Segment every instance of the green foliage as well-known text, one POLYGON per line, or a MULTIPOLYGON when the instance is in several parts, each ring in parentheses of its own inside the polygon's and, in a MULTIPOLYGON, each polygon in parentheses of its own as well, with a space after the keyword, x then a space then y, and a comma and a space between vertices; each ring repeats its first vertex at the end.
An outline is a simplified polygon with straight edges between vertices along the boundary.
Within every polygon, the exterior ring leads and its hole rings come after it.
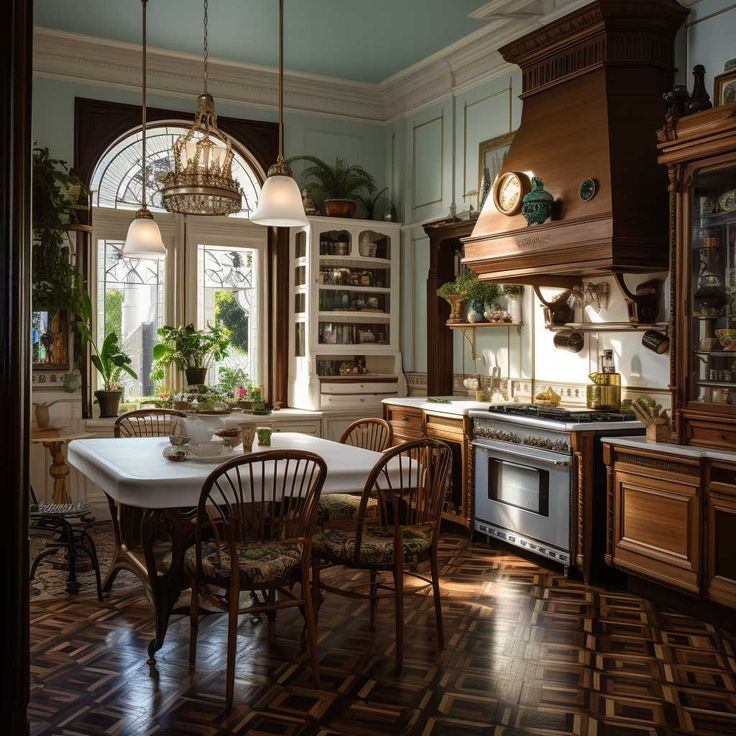
POLYGON ((289 159, 289 163, 302 160, 312 164, 303 171, 299 178, 301 187, 306 188, 324 199, 348 199, 365 189, 370 195, 376 190, 375 179, 362 166, 355 164, 348 166, 344 160, 337 158, 334 168, 315 156, 297 156, 289 159))
POLYGON ((122 351, 118 343, 118 337, 116 333, 110 333, 106 337, 100 350, 92 353, 91 358, 92 362, 99 372, 103 382, 104 390, 108 391, 117 390, 121 373, 125 372, 134 379, 138 377, 136 373, 130 366, 131 358, 122 351))
POLYGON ((153 347, 154 362, 150 377, 155 381, 163 380, 166 367, 172 364, 182 370, 189 368, 208 368, 213 360, 220 360, 227 357, 230 343, 229 331, 219 325, 208 325, 208 330, 197 330, 191 324, 181 327, 164 326, 157 331, 162 340, 153 347))
POLYGON ((218 377, 218 383, 221 391, 229 396, 233 396, 236 389, 241 388, 249 387, 249 379, 245 371, 240 368, 236 368, 220 367, 218 377))
POLYGON ((523 295, 525 288, 523 284, 503 284, 502 289, 503 293, 508 297, 513 298, 517 298, 523 295))
POLYGON ((247 353, 248 349, 248 318, 245 312, 238 303, 235 294, 230 291, 218 291, 215 295, 215 319, 229 331, 232 346, 247 353))
POLYGON ((376 205, 384 192, 388 191, 388 187, 385 187, 374 195, 373 192, 368 192, 366 196, 358 196, 357 198, 363 205, 366 211, 366 218, 370 220, 374 220, 374 213, 376 205))
POLYGON ((437 291, 438 296, 445 299, 449 297, 457 296, 466 299, 481 299, 485 302, 491 302, 497 298, 499 293, 499 286, 493 282, 481 281, 474 272, 468 272, 458 275, 454 281, 443 284, 437 291))
POLYGON ((78 211, 87 209, 88 190, 83 186, 80 179, 71 173, 64 161, 51 158, 47 147, 34 147, 33 152, 32 226, 33 232, 33 307, 37 310, 68 309, 77 314, 85 289, 84 279, 70 261, 68 225, 78 221, 78 211))
POLYGON ((112 334, 110 333, 122 334, 122 309, 124 298, 124 292, 120 289, 112 289, 105 292, 105 334, 112 334))

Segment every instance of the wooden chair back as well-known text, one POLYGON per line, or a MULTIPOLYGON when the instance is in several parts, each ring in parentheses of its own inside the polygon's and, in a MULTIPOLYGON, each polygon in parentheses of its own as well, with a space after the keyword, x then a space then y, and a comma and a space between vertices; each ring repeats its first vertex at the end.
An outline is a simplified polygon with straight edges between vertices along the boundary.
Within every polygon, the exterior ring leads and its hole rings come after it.
POLYGON ((288 450, 271 450, 234 458, 217 467, 208 477, 203 486, 198 506, 195 539, 198 575, 202 575, 201 561, 203 536, 207 533, 219 548, 230 550, 231 559, 237 559, 237 543, 245 541, 255 543, 273 541, 302 543, 303 556, 309 557, 318 503, 327 470, 322 458, 311 452, 288 450))
POLYGON ((378 498, 379 525, 393 527, 396 549, 401 544, 402 526, 425 526, 435 545, 438 537, 446 485, 452 462, 452 451, 447 444, 439 440, 426 438, 400 445, 386 451, 370 473, 363 492, 357 518, 357 530, 355 548, 355 561, 360 563, 360 552, 362 536, 369 523, 375 525, 375 520, 367 516, 367 505, 370 498, 378 498))
POLYGON ((117 418, 114 425, 114 437, 161 437, 170 435, 175 424, 175 420, 186 416, 183 412, 171 409, 156 408, 140 409, 127 412, 117 418))
POLYGON ((351 423, 343 433, 339 441, 340 443, 358 447, 378 452, 382 452, 391 446, 393 439, 393 431, 391 425, 385 420, 378 418, 363 418, 351 423))

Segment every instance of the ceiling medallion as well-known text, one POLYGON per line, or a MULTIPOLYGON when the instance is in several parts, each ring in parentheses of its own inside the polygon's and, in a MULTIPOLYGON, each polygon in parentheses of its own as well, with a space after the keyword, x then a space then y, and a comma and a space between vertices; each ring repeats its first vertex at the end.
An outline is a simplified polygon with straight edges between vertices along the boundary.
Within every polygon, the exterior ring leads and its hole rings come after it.
POLYGON ((242 207, 242 194, 240 185, 232 175, 233 152, 231 142, 218 128, 214 98, 207 92, 207 62, 208 58, 207 39, 208 0, 204 0, 204 39, 203 70, 204 91, 197 99, 197 108, 193 123, 187 133, 180 136, 175 143, 173 152, 174 170, 164 174, 161 180, 161 195, 164 208, 169 212, 192 215, 229 215, 239 212, 242 207))

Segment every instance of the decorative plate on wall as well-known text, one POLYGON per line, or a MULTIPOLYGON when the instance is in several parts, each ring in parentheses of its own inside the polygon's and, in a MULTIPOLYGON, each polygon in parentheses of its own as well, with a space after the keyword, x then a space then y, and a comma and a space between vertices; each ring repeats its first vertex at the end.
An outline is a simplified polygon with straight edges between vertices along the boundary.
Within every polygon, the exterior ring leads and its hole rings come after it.
POLYGON ((597 193, 598 189, 598 181, 594 178, 587 178, 579 185, 579 196, 581 200, 587 202, 593 199, 597 193))

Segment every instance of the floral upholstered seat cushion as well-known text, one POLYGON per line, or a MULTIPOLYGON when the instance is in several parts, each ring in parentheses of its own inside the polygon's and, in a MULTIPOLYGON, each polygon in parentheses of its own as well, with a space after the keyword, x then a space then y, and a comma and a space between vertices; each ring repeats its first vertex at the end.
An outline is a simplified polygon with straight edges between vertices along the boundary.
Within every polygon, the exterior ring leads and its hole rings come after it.
MULTIPOLYGON (((319 502, 317 516, 317 523, 321 523, 329 521, 336 521, 357 519, 361 499, 361 495, 339 494, 326 494, 321 497, 319 502)), ((369 498, 366 511, 369 516, 375 515, 377 508, 377 499, 369 498)))
MULTIPOLYGON (((354 560, 356 533, 355 529, 328 529, 312 537, 312 551, 315 556, 341 562, 350 562, 354 560)), ((394 527, 365 527, 361 542, 361 563, 373 565, 388 565, 394 562, 394 527)), ((406 564, 416 563, 431 549, 431 536, 429 531, 423 528, 404 526, 403 531, 403 557, 406 564)))
MULTIPOLYGON (((282 579, 294 568, 299 565, 302 554, 302 547, 301 543, 275 542, 260 543, 244 542, 237 545, 238 561, 241 578, 245 578, 255 583, 268 583, 282 579)), ((225 544, 219 547, 213 543, 202 543, 202 566, 205 577, 213 579, 226 579, 230 577, 231 562, 229 549, 225 544)), ((196 546, 186 550, 185 563, 190 572, 196 572, 196 546)))

